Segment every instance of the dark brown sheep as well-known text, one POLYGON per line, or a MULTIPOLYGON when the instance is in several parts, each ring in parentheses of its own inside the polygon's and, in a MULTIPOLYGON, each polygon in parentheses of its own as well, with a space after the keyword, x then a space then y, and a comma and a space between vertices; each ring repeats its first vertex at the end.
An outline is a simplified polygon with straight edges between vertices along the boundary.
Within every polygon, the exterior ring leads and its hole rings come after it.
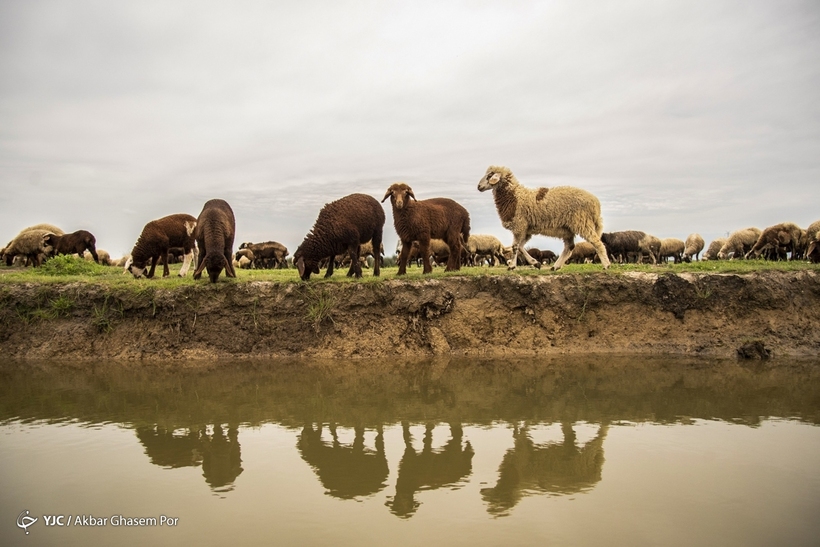
POLYGON ((167 216, 147 223, 143 229, 131 253, 131 263, 129 268, 134 277, 138 278, 145 274, 149 278, 153 277, 157 263, 161 262, 163 266, 163 277, 167 277, 169 273, 168 262, 168 250, 173 247, 182 247, 185 254, 185 260, 179 273, 181 277, 186 275, 194 255, 195 240, 193 234, 198 220, 191 215, 181 213, 167 216), (150 260, 150 270, 144 274, 150 260))
MULTIPOLYGON (((319 264, 324 259, 329 259, 325 277, 330 277, 333 273, 335 256, 344 252, 348 253, 351 263, 347 276, 363 277, 359 257, 360 245, 372 240, 373 249, 381 246, 385 216, 383 209, 375 198, 365 194, 355 193, 326 204, 320 211, 314 226, 297 249, 293 256, 294 263, 302 280, 308 281, 312 273, 319 274, 319 264)), ((373 272, 374 276, 380 276, 380 261, 375 261, 373 272)))
POLYGON ((620 262, 629 262, 634 257, 636 262, 640 262, 643 254, 648 254, 654 264, 656 261, 656 254, 660 249, 659 240, 641 231, 628 230, 624 231, 605 233, 601 234, 601 239, 611 259, 620 262))
POLYGON ((230 205, 222 199, 213 199, 206 202, 197 220, 195 232, 195 237, 199 250, 199 257, 197 267, 193 275, 194 280, 198 280, 201 276, 203 269, 207 269, 208 275, 211 283, 215 283, 224 267, 227 277, 235 278, 236 274, 232 263, 235 232, 235 217, 230 205))
POLYGON ((65 255, 78 254, 81 258, 87 249, 96 263, 99 263, 99 258, 96 251, 96 239, 94 235, 85 230, 80 230, 63 235, 50 234, 47 238, 45 243, 54 247, 53 255, 65 255))
POLYGON ((786 255, 786 253, 790 253, 792 260, 796 258, 797 250, 804 232, 800 227, 793 223, 789 222, 784 222, 764 229, 759 236, 756 242, 745 256, 746 259, 757 258, 762 255, 776 259, 786 255))
POLYGON ((382 202, 390 198, 393 211, 395 229, 402 243, 402 249, 398 259, 398 275, 404 275, 413 241, 418 241, 420 253, 423 263, 423 273, 432 273, 432 266, 430 262, 430 239, 435 238, 444 240, 451 250, 445 271, 459 270, 461 265, 461 250, 469 238, 470 226, 469 212, 462 206, 449 198, 434 198, 418 201, 410 187, 404 183, 395 183, 388 188, 382 202))

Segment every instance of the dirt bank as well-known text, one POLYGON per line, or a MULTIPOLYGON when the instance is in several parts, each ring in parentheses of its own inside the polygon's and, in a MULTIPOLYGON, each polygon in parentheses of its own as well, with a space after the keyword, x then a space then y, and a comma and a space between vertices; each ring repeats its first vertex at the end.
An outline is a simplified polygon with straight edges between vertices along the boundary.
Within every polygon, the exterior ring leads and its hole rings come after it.
POLYGON ((4 356, 21 359, 162 359, 301 356, 310 357, 370 357, 451 355, 460 356, 487 356, 583 353, 660 353, 733 357, 744 344, 752 356, 768 350, 774 355, 820 356, 820 276, 814 271, 783 272, 769 271, 740 275, 642 273, 536 276, 483 276, 361 283, 196 283, 167 290, 145 282, 137 288, 90 283, 4 285, 0 290, 0 346, 4 356))

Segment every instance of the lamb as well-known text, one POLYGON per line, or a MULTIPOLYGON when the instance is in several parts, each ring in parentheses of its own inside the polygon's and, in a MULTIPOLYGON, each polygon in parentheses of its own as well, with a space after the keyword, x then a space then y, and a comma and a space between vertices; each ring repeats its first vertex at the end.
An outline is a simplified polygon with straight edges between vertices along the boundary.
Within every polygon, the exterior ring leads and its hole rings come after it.
POLYGON ((605 248, 600 238, 603 230, 603 223, 600 212, 600 203, 594 195, 582 189, 570 187, 561 187, 530 189, 522 186, 508 168, 499 166, 490 166, 478 185, 479 192, 492 189, 496 207, 503 226, 513 233, 513 259, 507 267, 512 270, 516 265, 516 258, 520 253, 529 264, 540 268, 540 264, 527 253, 524 246, 534 233, 564 239, 564 248, 551 269, 559 270, 570 256, 575 244, 574 239, 578 234, 594 246, 606 270, 610 265, 605 248))
POLYGON ((643 254, 648 254, 655 264, 655 253, 660 251, 660 241, 656 238, 641 231, 628 230, 624 231, 605 233, 601 234, 601 240, 608 254, 611 259, 622 263, 629 262, 630 257, 634 257, 636 262, 641 262, 643 254))
POLYGON ((398 259, 398 275, 405 275, 408 261, 413 242, 418 241, 420 254, 423 264, 423 274, 432 273, 432 266, 430 262, 430 240, 434 238, 443 239, 449 247, 450 251, 445 271, 460 271, 462 246, 469 240, 470 224, 470 216, 465 208, 453 200, 446 198, 434 198, 418 201, 415 196, 411 187, 404 183, 394 183, 388 188, 382 202, 390 197, 394 219, 394 226, 402 244, 402 249, 398 259))
POLYGON ((659 249, 658 258, 664 262, 668 261, 668 257, 672 257, 675 264, 682 262, 682 257, 685 250, 685 242, 676 238, 666 238, 661 240, 661 244, 659 249))
POLYGON ((726 242, 717 255, 721 259, 731 259, 744 257, 751 249, 755 244, 760 236, 761 232, 758 228, 752 227, 735 231, 728 238, 726 242))
POLYGON ((686 263, 691 262, 693 255, 697 261, 700 254, 703 249, 705 244, 703 239, 698 233, 693 233, 686 237, 683 259, 686 263))
POLYGON ((766 251, 772 252, 776 259, 782 250, 784 254, 789 251, 793 260, 795 257, 804 231, 792 222, 786 222, 765 228, 761 233, 751 249, 746 253, 745 258, 757 258, 766 251))
POLYGON ((718 238, 711 242, 707 250, 703 256, 703 260, 717 260, 721 257, 718 256, 721 248, 726 244, 727 238, 718 238))
POLYGON ((249 249, 254 254, 254 268, 287 268, 287 261, 288 251, 287 247, 280 243, 275 241, 268 241, 261 243, 255 243, 245 242, 239 245, 239 249, 249 249))
POLYGON ((470 235, 465 247, 471 264, 477 264, 476 259, 478 255, 484 255, 489 256, 494 266, 498 265, 499 261, 503 259, 503 246, 499 239, 493 235, 481 234, 470 235))
POLYGON ((804 256, 809 259, 810 262, 815 263, 820 263, 820 219, 809 226, 806 231, 807 249, 804 256))
POLYGON ((194 255, 195 239, 193 235, 198 220, 190 214, 179 213, 160 218, 147 223, 143 229, 131 253, 131 263, 125 266, 137 279, 145 273, 149 261, 151 262, 150 269, 145 277, 152 278, 158 261, 163 264, 163 277, 169 276, 169 271, 167 258, 169 247, 183 247, 185 254, 185 260, 178 275, 183 278, 187 273, 194 255))
POLYGON ((40 266, 44 257, 49 255, 54 248, 48 243, 49 237, 55 235, 51 231, 43 229, 27 229, 18 234, 5 248, 3 254, 7 266, 12 266, 15 257, 19 255, 29 260, 36 267, 40 266))
POLYGON ((79 230, 72 233, 61 235, 53 234, 48 237, 47 243, 53 247, 55 255, 65 255, 76 254, 82 257, 85 251, 89 251, 95 262, 99 263, 99 259, 96 250, 96 239, 94 235, 85 230, 79 230))
POLYGON ((196 222, 195 237, 200 252, 197 267, 193 275, 194 280, 200 279, 203 270, 206 269, 211 283, 216 283, 224 267, 227 277, 235 278, 236 274, 232 263, 235 232, 235 216, 229 204, 221 199, 211 199, 205 203, 201 212, 196 222))
MULTIPOLYGON (((293 258, 300 277, 304 281, 308 281, 312 273, 318 274, 320 260, 329 259, 325 278, 333 275, 334 257, 346 250, 350 257, 351 263, 347 276, 363 277, 359 257, 360 245, 372 239, 373 248, 380 248, 381 244, 385 219, 384 211, 376 199, 366 194, 354 193, 327 204, 321 209, 314 225, 294 254, 293 258)), ((374 263, 373 276, 380 276, 380 260, 374 263)))
POLYGON ((235 255, 235 265, 243 269, 250 269, 254 268, 254 263, 255 257, 253 253, 250 249, 246 248, 242 248, 237 251, 235 255))

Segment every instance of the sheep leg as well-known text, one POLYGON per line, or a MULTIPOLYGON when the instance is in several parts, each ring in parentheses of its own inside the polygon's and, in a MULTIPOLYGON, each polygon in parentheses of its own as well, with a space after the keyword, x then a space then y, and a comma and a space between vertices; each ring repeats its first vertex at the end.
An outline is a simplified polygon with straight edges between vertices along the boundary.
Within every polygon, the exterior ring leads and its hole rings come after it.
POLYGON ((148 278, 153 278, 158 258, 157 256, 153 256, 151 259, 151 266, 147 275, 145 276, 148 278))
POLYGON ((334 271, 335 263, 335 255, 331 255, 328 262, 327 272, 326 270, 325 278, 328 278, 332 276, 334 271))
POLYGON ((402 241, 402 248, 399 255, 398 260, 398 270, 397 275, 405 275, 408 260, 411 250, 412 245, 412 241, 402 241))
POLYGON ((193 250, 188 251, 184 256, 183 264, 179 272, 178 277, 182 277, 186 276, 191 264, 194 255, 193 250))
POLYGON ((512 246, 512 256, 511 263, 508 263, 508 270, 514 270, 517 264, 517 259, 519 255, 526 260, 529 265, 534 266, 540 269, 540 264, 531 257, 526 251, 524 247, 531 237, 529 234, 519 235, 514 235, 512 246))
POLYGON ((347 277, 355 276, 357 278, 362 278, 362 273, 361 266, 359 260, 359 244, 357 243, 348 247, 348 254, 351 260, 351 264, 349 269, 347 273, 347 277))
POLYGON ((422 260, 423 266, 423 274, 427 274, 432 273, 432 267, 430 257, 429 243, 430 243, 429 239, 425 241, 419 240, 419 252, 422 260))
POLYGON ((605 270, 610 267, 610 263, 607 251, 604 245, 598 236, 594 237, 590 234, 589 238, 586 238, 588 242, 592 244, 595 249, 598 256, 605 270))
POLYGON ((160 259, 161 263, 163 267, 163 278, 169 276, 170 272, 168 264, 168 257, 167 248, 164 253, 161 254, 160 259))
POLYGON ((564 247, 560 255, 554 264, 551 268, 553 270, 558 270, 563 266, 570 256, 574 247, 574 237, 563 238, 564 243, 564 247))

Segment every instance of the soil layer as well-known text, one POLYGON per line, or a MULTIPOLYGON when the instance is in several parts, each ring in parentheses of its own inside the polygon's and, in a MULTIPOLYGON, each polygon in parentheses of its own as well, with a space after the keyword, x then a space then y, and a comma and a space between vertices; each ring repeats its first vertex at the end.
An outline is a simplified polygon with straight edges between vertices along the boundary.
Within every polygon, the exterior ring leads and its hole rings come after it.
POLYGON ((414 281, 396 280, 362 283, 311 283, 237 282, 198 283, 167 289, 145 283, 136 288, 119 288, 92 282, 57 284, 8 284, 0 288, 0 350, 9 359, 199 359, 288 357, 349 358, 429 357, 438 355, 495 357, 591 353, 685 354, 721 357, 820 356, 820 276, 814 271, 783 272, 767 271, 749 274, 650 274, 644 273, 524 276, 458 276, 414 281))

